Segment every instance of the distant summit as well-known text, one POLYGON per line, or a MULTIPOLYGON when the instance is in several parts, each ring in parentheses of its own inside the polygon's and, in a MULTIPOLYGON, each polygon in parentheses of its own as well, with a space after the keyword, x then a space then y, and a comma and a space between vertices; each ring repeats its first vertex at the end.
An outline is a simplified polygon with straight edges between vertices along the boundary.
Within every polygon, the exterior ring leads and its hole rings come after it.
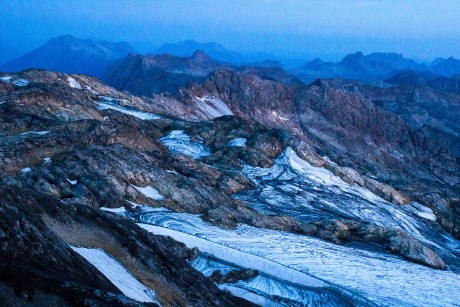
POLYGON ((460 74, 454 75, 451 77, 447 77, 434 74, 430 72, 422 71, 407 71, 398 74, 389 79, 384 81, 393 85, 400 85, 423 86, 427 86, 432 88, 440 92, 448 92, 458 94, 460 94, 460 74))
POLYGON ((365 55, 361 52, 357 52, 346 56, 339 62, 323 62, 319 58, 307 63, 296 72, 302 75, 304 80, 320 78, 340 78, 353 79, 365 81, 381 80, 386 79, 401 71, 414 70, 423 71, 429 69, 426 65, 418 63, 410 59, 404 58, 401 54, 395 53, 382 53, 378 52, 365 55))
POLYGON ((66 73, 81 73, 100 77, 108 64, 135 51, 127 42, 118 42, 98 41, 87 39, 78 39, 71 35, 64 35, 52 39, 43 45, 20 57, 7 63, 0 67, 2 71, 14 72, 34 68, 44 69, 66 73))
POLYGON ((242 63, 246 60, 242 55, 237 52, 228 50, 220 44, 214 42, 210 42, 204 43, 193 40, 187 40, 177 43, 171 43, 165 44, 158 49, 154 54, 169 54, 182 57, 194 55, 195 51, 200 50, 208 55, 212 58, 219 61, 231 63, 242 63))
POLYGON ((192 81, 198 82, 202 81, 212 73, 218 70, 226 70, 238 72, 244 74, 256 75, 265 80, 277 81, 290 84, 301 82, 296 77, 289 74, 282 68, 280 63, 276 61, 265 61, 243 66, 235 65, 214 59, 202 50, 196 50, 189 56, 177 56, 166 53, 154 55, 147 55, 131 54, 124 58, 117 60, 110 64, 102 78, 105 82, 119 90, 126 90, 137 95, 150 96, 163 92, 176 93, 181 87, 185 87, 192 81))
POLYGON ((446 59, 444 58, 438 58, 434 60, 430 66, 430 70, 434 73, 443 76, 448 77, 452 77, 453 75, 460 74, 460 60, 456 59, 452 57, 450 57, 446 59))
POLYGON ((142 95, 149 96, 156 93, 165 92, 175 92, 179 87, 184 87, 191 81, 197 81, 201 80, 210 73, 226 66, 220 62, 214 60, 201 50, 197 50, 190 56, 180 57, 169 54, 149 55, 145 55, 131 54, 124 58, 120 59, 109 65, 103 78, 108 84, 122 90, 127 90, 138 95, 142 95))
POLYGON ((0 66, 10 61, 18 56, 18 54, 20 54, 16 48, 8 44, 4 44, 6 43, 0 39, 0 66))

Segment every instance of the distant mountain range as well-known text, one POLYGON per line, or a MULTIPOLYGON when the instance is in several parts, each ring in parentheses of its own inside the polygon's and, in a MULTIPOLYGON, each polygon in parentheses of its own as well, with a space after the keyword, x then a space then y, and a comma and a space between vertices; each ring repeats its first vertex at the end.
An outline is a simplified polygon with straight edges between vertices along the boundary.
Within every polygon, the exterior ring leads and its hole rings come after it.
POLYGON ((298 69, 292 71, 292 73, 300 77, 303 81, 310 82, 320 78, 339 78, 366 81, 384 80, 392 77, 402 72, 412 71, 423 72, 431 72, 438 75, 449 77, 460 73, 460 60, 452 58, 446 59, 439 58, 433 61, 429 66, 404 57, 400 54, 394 53, 382 53, 378 52, 365 55, 361 52, 347 55, 339 62, 325 62, 319 59, 316 59, 307 63, 298 69))
POLYGON ((304 80, 309 81, 318 78, 340 78, 362 80, 368 81, 373 80, 382 80, 391 77, 396 71, 415 70, 427 70, 426 65, 417 63, 412 60, 404 58, 401 54, 391 53, 373 53, 365 56, 361 51, 356 53, 347 55, 339 62, 327 62, 317 59, 307 63, 295 72, 296 74, 301 75, 304 80))
POLYGON ((427 86, 441 92, 448 92, 453 93, 460 94, 460 74, 455 75, 451 77, 440 76, 426 71, 406 71, 398 74, 386 80, 387 83, 394 85, 400 85, 423 86, 427 86))
POLYGON ((88 39, 78 39, 71 35, 64 35, 52 39, 43 45, 20 57, 5 64, 0 67, 0 71, 14 72, 26 69, 36 68, 67 73, 81 73, 100 77, 108 65, 115 60, 123 57, 135 51, 128 43, 120 42, 97 41, 88 39))
POLYGON ((0 66, 8 62, 18 56, 16 55, 19 53, 17 49, 12 46, 8 45, 1 41, 1 37, 0 40, 0 66))
POLYGON ((438 58, 433 61, 430 67, 430 70, 434 73, 442 76, 449 77, 454 76, 452 75, 460 74, 460 60, 456 59, 452 57, 450 57, 446 59, 444 58, 438 58))
MULTIPOLYGON (((229 50, 220 44, 213 42, 199 42, 192 40, 165 44, 155 51, 153 55, 135 56, 135 49, 125 42, 110 42, 76 38, 71 35, 64 35, 52 39, 36 49, 18 58, 0 66, 0 71, 13 72, 26 69, 37 68, 67 73, 79 73, 91 75, 101 78, 112 84, 114 71, 122 68, 113 68, 123 63, 122 67, 133 69, 135 59, 142 59, 143 65, 142 70, 150 70, 150 74, 158 74, 152 79, 147 79, 146 83, 157 79, 152 92, 168 90, 196 78, 198 73, 202 77, 215 70, 224 67, 240 71, 253 72, 260 77, 274 80, 291 82, 298 78, 304 82, 310 83, 320 78, 339 78, 374 83, 389 79, 402 73, 399 77, 399 81, 395 79, 390 82, 403 82, 401 78, 410 83, 419 82, 423 74, 427 75, 434 74, 429 78, 441 77, 449 78, 460 73, 460 60, 453 58, 438 58, 429 64, 420 63, 396 53, 382 53, 378 52, 365 55, 360 51, 346 56, 339 62, 326 62, 318 58, 306 63, 300 67, 286 72, 283 67, 283 61, 269 54, 264 53, 249 55, 229 50), (106 69, 110 65, 110 71, 106 74, 106 69), (168 78, 162 79, 166 72, 168 78), (125 58, 129 53, 134 53, 129 57, 125 58), (418 80, 409 80, 412 76, 418 80), (153 66, 157 72, 153 73, 153 66)), ((7 46, 0 46, 0 58, 11 59, 16 52, 7 46)), ((116 79, 125 73, 118 72, 116 79)), ((456 84, 446 86, 455 88, 456 84)))

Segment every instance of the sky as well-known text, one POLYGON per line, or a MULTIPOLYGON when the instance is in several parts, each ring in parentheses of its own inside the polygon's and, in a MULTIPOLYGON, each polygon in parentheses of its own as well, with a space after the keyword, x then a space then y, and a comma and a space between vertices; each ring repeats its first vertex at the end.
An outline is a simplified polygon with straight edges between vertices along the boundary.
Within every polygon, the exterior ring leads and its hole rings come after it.
POLYGON ((152 52, 165 43, 191 39, 203 42, 217 42, 223 44, 226 48, 244 53, 266 52, 280 57, 310 60, 317 57, 327 60, 337 60, 349 53, 360 51, 367 53, 378 51, 385 52, 396 52, 421 61, 428 61, 438 57, 460 57, 460 1, 456 0, 256 0, 167 0, 161 1, 149 0, 81 0, 77 1, 59 0, 0 0, 0 10, 2 14, 0 21, 0 47, 25 52, 37 47, 53 37, 65 34, 71 34, 80 38, 104 39, 112 41, 127 41, 141 53, 152 52))

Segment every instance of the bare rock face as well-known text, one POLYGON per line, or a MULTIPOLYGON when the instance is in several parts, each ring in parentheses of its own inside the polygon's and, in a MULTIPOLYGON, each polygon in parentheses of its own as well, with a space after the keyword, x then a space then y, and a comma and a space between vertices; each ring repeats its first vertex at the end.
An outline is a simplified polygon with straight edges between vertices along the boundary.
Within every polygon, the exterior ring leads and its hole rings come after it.
POLYGON ((210 280, 219 284, 230 283, 235 283, 239 281, 246 281, 251 279, 257 276, 258 275, 258 271, 254 270, 235 270, 237 271, 232 271, 224 275, 219 271, 215 271, 210 277, 210 280))
POLYGON ((120 261, 132 274, 155 290, 160 300, 169 305, 181 305, 193 301, 200 305, 231 305, 238 304, 238 299, 234 299, 218 290, 214 285, 194 270, 185 262, 188 252, 186 248, 165 237, 155 237, 142 230, 129 220, 125 219, 115 218, 109 213, 99 212, 85 205, 62 205, 56 199, 46 195, 30 191, 23 197, 24 190, 1 188, 0 202, 2 213, 1 227, 2 231, 2 261, 9 261, 2 266, 2 279, 16 289, 31 290, 30 299, 33 303, 33 291, 42 291, 56 293, 70 304, 84 304, 82 303, 133 305, 134 301, 122 295, 103 275, 77 254, 71 250, 68 244, 102 249, 120 261))
POLYGON ((416 241, 415 239, 402 231, 398 231, 379 226, 365 224, 353 221, 341 220, 331 220, 329 221, 322 221, 313 223, 314 228, 307 228, 309 232, 315 232, 323 239, 337 243, 341 243, 354 241, 369 242, 383 245, 385 249, 395 254, 398 254, 414 262, 420 263, 438 269, 445 269, 446 265, 440 257, 430 249, 416 241))
MULTIPOLYGON (((403 114, 386 107, 387 111, 379 107, 383 99, 404 100, 403 92, 398 88, 384 89, 338 80, 319 80, 309 85, 285 85, 229 71, 221 71, 214 73, 198 90, 195 85, 191 90, 204 91, 225 101, 238 116, 248 120, 253 120, 265 126, 273 128, 282 128, 296 136, 307 145, 309 156, 324 156, 342 166, 352 168, 365 176, 360 179, 346 171, 316 157, 318 163, 327 167, 348 180, 364 186, 390 201, 400 204, 405 203, 409 199, 420 201, 435 193, 449 203, 458 198, 458 179, 459 165, 455 157, 456 147, 439 141, 451 139, 450 130, 438 131, 436 136, 407 118, 403 114), (427 195, 423 198, 417 191, 424 191, 427 195)), ((445 105, 455 106, 457 97, 449 103, 445 94, 431 91, 419 97, 434 97, 445 105)), ((452 229, 452 210, 445 214, 435 210, 447 222, 442 222, 446 229, 452 229)), ((455 125, 455 115, 446 121, 449 125, 455 125)), ((432 201, 424 203, 434 209, 432 201)), ((437 118, 437 112, 433 112, 433 118, 437 118)))

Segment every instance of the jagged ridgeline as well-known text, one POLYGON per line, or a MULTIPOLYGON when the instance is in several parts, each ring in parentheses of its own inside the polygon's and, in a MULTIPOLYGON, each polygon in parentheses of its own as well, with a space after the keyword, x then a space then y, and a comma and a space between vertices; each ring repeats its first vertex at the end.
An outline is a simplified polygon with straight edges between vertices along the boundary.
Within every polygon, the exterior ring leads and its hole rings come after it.
POLYGON ((446 91, 431 84, 401 82, 408 76, 398 76, 390 87, 336 79, 321 79, 307 85, 280 68, 274 69, 232 66, 214 60, 201 51, 188 56, 129 56, 109 67, 113 85, 141 96, 118 90, 91 76, 36 70, 0 74, 0 303, 6 306, 126 305, 199 306, 421 306, 456 306, 460 300, 459 164, 458 113, 460 98, 453 90, 446 91), (144 77, 124 82, 129 75, 122 64, 144 77), (179 83, 154 83, 160 75, 179 83))

